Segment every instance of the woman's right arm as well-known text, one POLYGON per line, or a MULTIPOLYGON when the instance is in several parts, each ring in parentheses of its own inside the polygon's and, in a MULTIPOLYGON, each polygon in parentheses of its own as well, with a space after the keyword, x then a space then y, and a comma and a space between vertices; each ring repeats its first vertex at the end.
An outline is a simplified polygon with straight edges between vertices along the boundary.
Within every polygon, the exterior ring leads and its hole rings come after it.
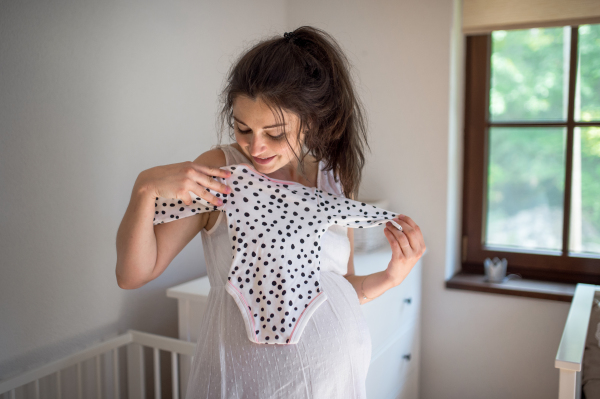
POLYGON ((210 213, 202 213, 197 216, 189 217, 163 224, 153 225, 156 197, 181 199, 187 206, 193 203, 188 191, 193 192, 215 205, 220 206, 219 199, 204 189, 208 188, 226 194, 230 192, 229 188, 211 177, 227 177, 230 172, 218 168, 226 164, 223 152, 217 148, 204 153, 193 162, 188 162, 159 166, 141 172, 135 182, 127 209, 118 230, 116 239, 117 255, 116 276, 119 287, 126 289, 134 289, 142 286, 158 277, 176 256, 197 234, 207 224, 210 213))

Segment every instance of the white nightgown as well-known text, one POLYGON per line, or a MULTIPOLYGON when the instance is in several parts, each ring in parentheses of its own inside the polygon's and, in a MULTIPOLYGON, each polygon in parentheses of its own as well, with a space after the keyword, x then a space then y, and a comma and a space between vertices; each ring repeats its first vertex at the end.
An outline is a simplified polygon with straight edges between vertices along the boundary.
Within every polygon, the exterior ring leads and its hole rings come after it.
MULTIPOLYGON (((301 340, 296 345, 258 345, 248 340, 243 318, 233 298, 225 289, 231 264, 231 247, 225 215, 222 211, 210 231, 202 230, 201 234, 208 275, 211 286, 206 311, 201 322, 196 349, 187 387, 186 399, 208 398, 250 398, 271 399, 280 398, 343 399, 366 398, 365 381, 371 356, 371 337, 354 287, 342 276, 346 273, 350 252, 350 245, 347 235, 347 228, 337 225, 331 225, 321 238, 321 284, 328 297, 312 316, 304 329, 301 340)), ((320 161, 317 188, 333 194, 343 196, 339 182, 335 182, 332 171, 323 172, 324 163, 320 161)), ((227 165, 251 162, 232 145, 219 147, 224 151, 227 165)))

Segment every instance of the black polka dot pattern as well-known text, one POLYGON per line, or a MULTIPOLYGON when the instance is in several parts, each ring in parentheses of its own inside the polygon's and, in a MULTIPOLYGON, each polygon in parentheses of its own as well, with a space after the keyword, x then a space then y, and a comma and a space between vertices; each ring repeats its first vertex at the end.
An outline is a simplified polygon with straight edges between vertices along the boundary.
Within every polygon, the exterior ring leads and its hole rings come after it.
POLYGON ((223 200, 223 205, 215 206, 194 194, 193 203, 189 206, 176 199, 156 198, 154 225, 169 222, 204 212, 219 210, 226 213, 232 254, 232 260, 226 288, 236 302, 243 316, 247 332, 253 342, 267 344, 292 344, 297 343, 306 324, 312 314, 328 297, 320 285, 320 239, 330 225, 336 224, 353 228, 367 228, 382 224, 398 215, 387 210, 296 183, 273 179, 258 172, 248 164, 225 166, 221 168, 233 172, 229 178, 214 178, 232 188, 231 194, 223 194, 205 189, 223 200))

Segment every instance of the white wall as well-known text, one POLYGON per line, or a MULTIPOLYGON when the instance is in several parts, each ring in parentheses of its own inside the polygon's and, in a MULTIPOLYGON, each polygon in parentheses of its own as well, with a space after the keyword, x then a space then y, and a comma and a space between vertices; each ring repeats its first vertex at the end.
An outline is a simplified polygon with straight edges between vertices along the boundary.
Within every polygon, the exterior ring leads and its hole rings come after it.
POLYGON ((413 218, 422 229, 428 250, 423 262, 422 349, 420 390, 422 399, 539 398, 557 397, 558 374, 553 364, 569 305, 558 302, 445 289, 443 281, 459 267, 462 167, 462 81, 464 46, 460 28, 460 1, 438 0, 385 1, 381 0, 306 0, 290 2, 289 14, 291 26, 314 24, 332 33, 345 47, 356 68, 362 95, 369 111, 371 151, 360 196, 380 196, 390 199, 390 207, 413 218))
POLYGON ((158 279, 139 289, 128 291, 118 288, 115 277, 117 229, 129 201, 130 191, 139 172, 155 165, 192 160, 216 143, 215 122, 217 95, 233 58, 252 41, 273 34, 282 34, 285 26, 285 4, 277 0, 243 1, 140 1, 112 2, 66 0, 61 1, 1 2, 0 20, 0 243, 1 265, 0 292, 0 379, 40 362, 45 363, 132 328, 177 337, 177 301, 165 297, 165 288, 206 275, 200 236, 193 240, 158 279))
POLYGON ((462 41, 457 24, 458 3, 446 0, 376 1, 372 0, 232 1, 213 2, 138 2, 116 3, 64 1, 48 3, 3 2, 0 17, 0 194, 2 275, 0 281, 0 377, 36 363, 49 361, 131 328, 176 337, 176 302, 164 296, 165 288, 206 274, 199 237, 192 241, 160 278, 135 291, 122 291, 115 282, 115 235, 138 172, 151 166, 193 159, 216 142, 214 127, 218 91, 232 59, 252 41, 306 24, 323 28, 339 40, 355 67, 360 93, 369 113, 371 149, 360 196, 390 198, 390 207, 411 216, 423 229, 428 249, 424 262, 421 398, 544 398, 556 396, 558 375, 552 365, 569 305, 565 303, 444 289, 444 280, 458 265, 461 180, 462 41))

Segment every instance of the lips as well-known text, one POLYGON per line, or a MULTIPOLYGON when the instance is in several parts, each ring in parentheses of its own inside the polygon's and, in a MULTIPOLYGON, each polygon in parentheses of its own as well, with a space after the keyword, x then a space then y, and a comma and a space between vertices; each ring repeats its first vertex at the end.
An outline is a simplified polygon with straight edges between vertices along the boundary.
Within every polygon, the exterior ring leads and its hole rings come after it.
POLYGON ((259 164, 266 164, 270 162, 276 156, 271 156, 271 157, 263 159, 262 158, 254 157, 253 157, 255 161, 259 164))

